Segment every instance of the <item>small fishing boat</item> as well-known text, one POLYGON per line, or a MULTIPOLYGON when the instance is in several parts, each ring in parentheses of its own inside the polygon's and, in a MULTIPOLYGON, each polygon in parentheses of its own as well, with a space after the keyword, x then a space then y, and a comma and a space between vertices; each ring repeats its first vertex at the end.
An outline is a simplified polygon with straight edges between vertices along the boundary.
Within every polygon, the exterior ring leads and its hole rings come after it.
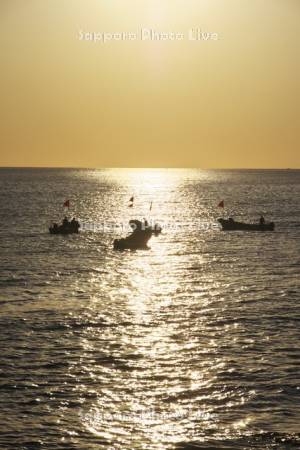
POLYGON ((218 221, 221 225, 223 230, 226 231, 272 231, 276 228, 274 222, 264 223, 248 223, 238 222, 230 218, 231 219, 223 219, 222 218, 218 219, 218 221))
POLYGON ((60 234, 64 235, 75 234, 79 233, 79 231, 80 225, 78 221, 73 221, 59 225, 55 223, 50 227, 49 228, 49 233, 52 234, 60 234))
POLYGON ((142 222, 138 220, 131 220, 129 223, 133 231, 130 235, 125 238, 117 239, 114 240, 113 246, 115 250, 123 250, 128 249, 132 250, 143 249, 149 249, 147 244, 155 230, 148 226, 147 222, 142 222))

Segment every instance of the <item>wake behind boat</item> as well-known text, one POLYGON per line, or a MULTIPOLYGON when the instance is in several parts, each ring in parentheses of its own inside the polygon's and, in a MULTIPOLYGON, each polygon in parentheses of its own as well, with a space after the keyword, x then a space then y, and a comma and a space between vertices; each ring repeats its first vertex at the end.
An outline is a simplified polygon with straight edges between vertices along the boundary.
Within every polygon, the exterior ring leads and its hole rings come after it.
POLYGON ((238 222, 231 218, 227 219, 223 219, 222 218, 218 219, 218 221, 221 225, 223 230, 226 231, 274 231, 275 227, 275 226, 274 222, 272 222, 266 223, 262 217, 259 222, 260 223, 248 223, 238 222))

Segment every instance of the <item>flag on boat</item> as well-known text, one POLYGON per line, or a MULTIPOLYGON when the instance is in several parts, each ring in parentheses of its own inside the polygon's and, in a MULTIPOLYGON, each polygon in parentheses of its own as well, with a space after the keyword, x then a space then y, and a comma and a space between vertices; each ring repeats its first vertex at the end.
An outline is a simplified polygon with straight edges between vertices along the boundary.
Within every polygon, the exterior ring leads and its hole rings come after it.
POLYGON ((222 200, 218 205, 218 207, 223 208, 224 208, 224 200, 222 200))
POLYGON ((66 200, 63 205, 65 207, 69 208, 70 206, 70 200, 66 200))

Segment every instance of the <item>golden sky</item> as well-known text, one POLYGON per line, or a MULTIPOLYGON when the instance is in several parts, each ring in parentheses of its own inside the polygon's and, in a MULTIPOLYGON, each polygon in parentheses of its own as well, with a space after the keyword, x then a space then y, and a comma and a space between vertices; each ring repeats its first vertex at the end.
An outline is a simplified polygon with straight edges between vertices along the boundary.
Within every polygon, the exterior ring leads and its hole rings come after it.
POLYGON ((1 107, 0 134, 1 143, 0 166, 145 167, 256 168, 300 168, 300 0, 18 0, 0 0, 1 107), (80 39, 81 33, 136 33, 136 40, 113 40, 106 43, 80 39), (141 40, 141 29, 151 29, 158 32, 183 33, 183 40, 141 40), (217 33, 217 39, 189 40, 189 30, 198 28, 204 32, 217 33))

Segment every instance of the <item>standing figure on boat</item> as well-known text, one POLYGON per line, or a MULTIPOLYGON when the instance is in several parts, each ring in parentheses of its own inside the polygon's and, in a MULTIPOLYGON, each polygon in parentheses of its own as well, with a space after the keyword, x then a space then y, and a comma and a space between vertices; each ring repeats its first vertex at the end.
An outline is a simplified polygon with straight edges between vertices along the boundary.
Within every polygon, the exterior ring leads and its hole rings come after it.
POLYGON ((69 221, 67 217, 64 217, 64 218, 62 223, 63 227, 68 227, 69 225, 69 221))

